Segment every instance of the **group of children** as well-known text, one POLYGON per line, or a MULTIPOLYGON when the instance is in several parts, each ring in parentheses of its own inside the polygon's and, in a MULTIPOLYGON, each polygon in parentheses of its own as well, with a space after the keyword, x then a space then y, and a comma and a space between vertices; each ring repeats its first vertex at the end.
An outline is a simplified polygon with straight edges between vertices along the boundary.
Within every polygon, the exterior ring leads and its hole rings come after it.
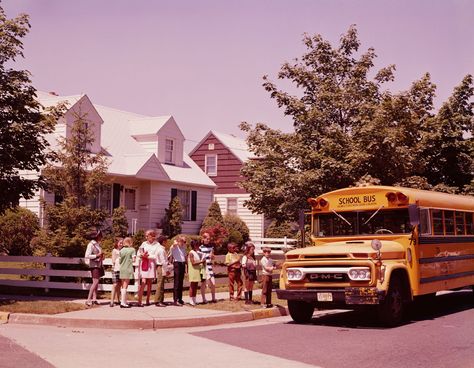
MULTIPOLYGON (((132 239, 128 237, 124 239, 120 238, 116 241, 112 254, 112 281, 113 285, 111 294, 110 307, 114 307, 116 297, 121 308, 131 308, 127 300, 127 289, 131 279, 139 280, 137 307, 149 306, 153 280, 157 279, 157 287, 154 299, 154 304, 159 307, 164 307, 164 280, 173 273, 174 282, 173 295, 173 305, 178 306, 184 305, 183 296, 183 287, 184 277, 187 269, 189 284, 189 305, 197 305, 196 297, 199 284, 201 289, 202 303, 207 303, 206 294, 206 285, 210 289, 212 298, 210 302, 217 303, 215 291, 215 275, 213 270, 214 250, 209 233, 202 233, 202 242, 191 240, 191 251, 187 254, 185 236, 179 236, 167 252, 166 248, 168 238, 162 235, 158 236, 154 230, 150 229, 145 232, 146 240, 140 246, 137 253, 132 246, 132 239), (147 288, 145 305, 142 299, 147 288)), ((247 242, 243 254, 239 254, 237 244, 229 243, 225 261, 228 271, 230 300, 241 300, 243 288, 245 304, 253 304, 253 289, 254 283, 257 279, 257 261, 255 255, 255 247, 251 242, 247 242), (237 283, 237 294, 234 298, 234 283, 237 283)), ((85 258, 89 263, 93 280, 86 305, 97 304, 96 295, 99 279, 103 274, 102 261, 104 257, 100 245, 101 235, 99 231, 91 240, 87 248, 85 258)), ((272 273, 276 267, 270 256, 270 248, 263 248, 263 256, 261 260, 262 292, 260 305, 271 308, 272 273)))
MULTIPOLYGON (((228 243, 228 253, 226 254, 225 261, 228 271, 229 290, 230 300, 240 300, 242 295, 242 290, 244 287, 244 294, 245 304, 253 304, 253 289, 254 283, 257 279, 257 263, 255 255, 255 247, 253 243, 247 241, 243 255, 238 253, 238 246, 234 243, 228 243), (234 298, 234 284, 237 284, 237 293, 234 298)), ((270 248, 266 247, 262 249, 263 255, 260 262, 261 268, 262 291, 260 304, 264 307, 272 307, 271 301, 272 283, 272 278, 273 272, 276 268, 276 265, 270 256, 271 252, 270 248)))

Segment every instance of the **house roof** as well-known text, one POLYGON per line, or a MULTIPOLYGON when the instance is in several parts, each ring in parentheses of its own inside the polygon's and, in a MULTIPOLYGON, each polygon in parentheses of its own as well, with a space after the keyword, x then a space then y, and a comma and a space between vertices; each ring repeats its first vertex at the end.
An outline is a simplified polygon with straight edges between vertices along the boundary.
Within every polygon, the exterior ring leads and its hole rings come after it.
POLYGON ((218 132, 211 130, 196 146, 190 153, 191 156, 211 135, 217 138, 220 142, 236 156, 242 163, 256 156, 253 153, 249 151, 246 141, 240 138, 227 134, 218 132))
MULTIPOLYGON (((184 163, 183 167, 168 165, 160 163, 155 153, 147 151, 134 139, 133 135, 141 135, 156 134, 170 118, 174 121, 173 116, 152 117, 124 111, 100 105, 92 104, 103 121, 101 128, 101 146, 109 156, 109 173, 118 175, 135 176, 141 179, 180 182, 202 186, 215 187, 214 182, 184 153, 184 163)), ((86 95, 62 96, 51 95, 47 93, 39 92, 38 97, 43 107, 49 107, 63 101, 71 108, 86 95)), ((178 127, 179 133, 182 134, 178 127)))
POLYGON ((68 96, 60 96, 52 92, 36 91, 37 97, 41 104, 46 108, 54 106, 61 102, 65 102, 69 108, 79 101, 85 95, 83 94, 74 95, 68 96))

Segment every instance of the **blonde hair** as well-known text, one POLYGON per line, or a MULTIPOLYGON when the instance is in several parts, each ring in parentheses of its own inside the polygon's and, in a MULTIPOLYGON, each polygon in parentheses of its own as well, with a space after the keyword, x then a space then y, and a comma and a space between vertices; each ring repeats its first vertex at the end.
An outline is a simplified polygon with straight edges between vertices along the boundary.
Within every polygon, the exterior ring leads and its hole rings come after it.
POLYGON ((123 245, 124 247, 128 247, 132 246, 133 242, 132 238, 130 237, 125 237, 127 238, 123 239, 123 245))

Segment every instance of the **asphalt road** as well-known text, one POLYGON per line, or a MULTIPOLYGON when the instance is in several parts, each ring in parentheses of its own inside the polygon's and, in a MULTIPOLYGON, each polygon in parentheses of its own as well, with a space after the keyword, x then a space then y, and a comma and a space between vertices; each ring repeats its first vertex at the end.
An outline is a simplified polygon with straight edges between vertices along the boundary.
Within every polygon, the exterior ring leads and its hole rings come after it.
POLYGON ((54 368, 54 366, 44 360, 35 354, 25 349, 10 339, 0 336, 0 367, 3 368, 31 367, 40 368, 54 368))
POLYGON ((275 324, 264 326, 200 332, 196 335, 246 349, 286 359, 329 368, 360 367, 368 368, 385 367, 474 368, 474 297, 471 291, 464 291, 437 296, 434 304, 422 310, 412 311, 411 320, 404 325, 396 328, 384 328, 379 326, 374 316, 355 312, 335 313, 331 312, 314 317, 311 324, 299 325, 292 322, 275 324))
POLYGON ((339 311, 316 312, 310 325, 295 325, 288 316, 222 326, 157 330, 110 330, 61 328, 44 326, 0 325, 0 367, 48 367, 52 366, 59 367, 160 367, 227 368, 240 367, 279 368, 306 368, 314 366, 328 368, 417 367, 442 368, 474 368, 474 298, 472 292, 463 291, 437 296, 431 308, 414 314, 411 321, 397 328, 383 328, 377 325, 374 316, 339 311))

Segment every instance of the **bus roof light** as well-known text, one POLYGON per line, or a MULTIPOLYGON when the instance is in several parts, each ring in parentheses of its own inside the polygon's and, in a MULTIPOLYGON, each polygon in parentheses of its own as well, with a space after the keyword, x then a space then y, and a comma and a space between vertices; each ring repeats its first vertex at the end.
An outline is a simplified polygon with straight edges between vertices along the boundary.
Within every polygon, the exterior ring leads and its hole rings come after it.
POLYGON ((318 205, 318 201, 314 198, 310 198, 307 200, 308 202, 311 206, 312 207, 316 207, 318 205))
POLYGON ((328 206, 328 202, 323 198, 320 198, 319 201, 319 206, 322 208, 324 208, 328 206))
POLYGON ((387 198, 389 202, 395 202, 397 200, 397 196, 396 193, 392 192, 388 192, 386 195, 387 198))
POLYGON ((404 194, 400 192, 397 192, 397 197, 398 201, 402 204, 404 204, 408 203, 408 197, 404 194))

